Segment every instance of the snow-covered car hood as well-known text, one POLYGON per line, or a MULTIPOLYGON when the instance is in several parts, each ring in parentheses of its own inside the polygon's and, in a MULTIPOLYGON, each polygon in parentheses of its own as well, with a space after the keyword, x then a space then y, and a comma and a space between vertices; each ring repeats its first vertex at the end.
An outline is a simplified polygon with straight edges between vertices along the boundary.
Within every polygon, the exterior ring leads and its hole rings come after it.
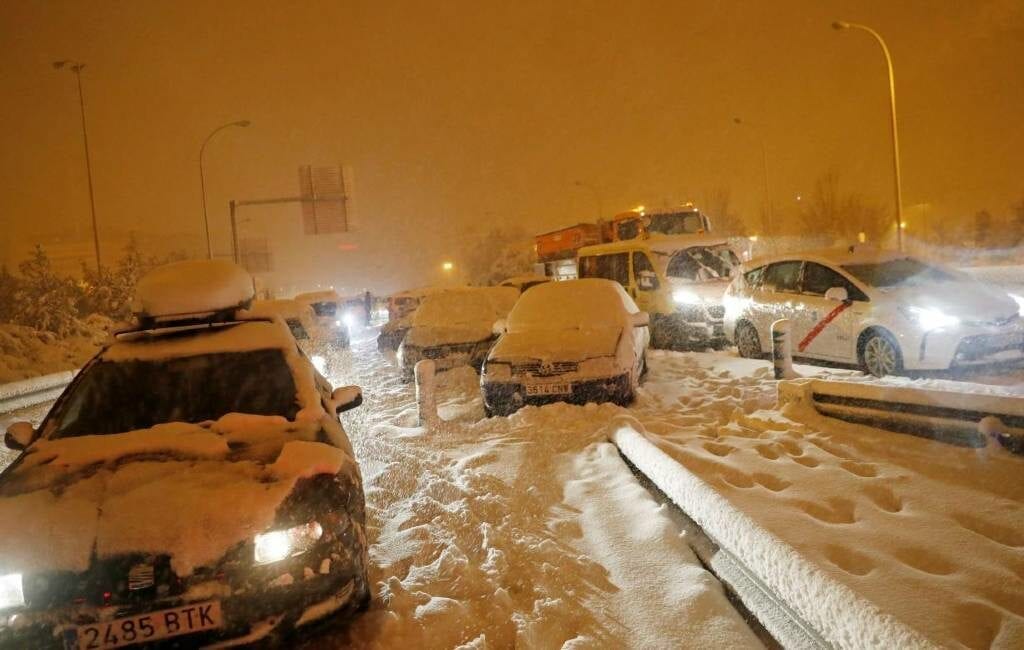
POLYGON ((427 326, 419 325, 411 327, 405 337, 404 344, 422 348, 446 345, 475 343, 489 339, 493 336, 493 323, 476 323, 474 324, 462 324, 455 326, 427 326))
POLYGON ((290 422, 282 418, 231 414, 201 425, 173 423, 125 433, 38 441, 3 477, 0 487, 0 574, 51 571, 85 572, 93 561, 128 553, 169 554, 174 571, 181 577, 218 560, 229 549, 272 527, 278 509, 300 479, 323 473, 335 474, 343 470, 358 473, 354 461, 345 451, 314 440, 319 429, 317 422, 290 422))
POLYGON ((490 361, 513 361, 523 359, 538 359, 542 361, 580 361, 597 357, 614 355, 623 330, 618 327, 596 327, 587 329, 573 329, 549 331, 535 330, 509 332, 501 336, 489 356, 490 361))
POLYGON ((913 306, 938 310, 967 322, 986 322, 1006 319, 1017 313, 1019 308, 1016 302, 1000 290, 990 288, 979 283, 967 281, 963 282, 948 282, 925 286, 895 287, 875 290, 896 306, 908 307, 913 306))
POLYGON ((705 301, 710 303, 719 304, 722 302, 725 292, 730 283, 730 279, 715 280, 703 282, 692 282, 677 278, 668 278, 668 283, 671 291, 680 290, 693 291, 705 301))

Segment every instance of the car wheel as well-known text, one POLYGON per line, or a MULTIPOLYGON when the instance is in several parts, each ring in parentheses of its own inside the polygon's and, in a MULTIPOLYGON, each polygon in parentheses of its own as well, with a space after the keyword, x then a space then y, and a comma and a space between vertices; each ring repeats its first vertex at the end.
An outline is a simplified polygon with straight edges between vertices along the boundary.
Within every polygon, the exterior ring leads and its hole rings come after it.
POLYGON ((745 321, 737 324, 735 338, 738 351, 741 357, 754 359, 763 357, 763 351, 757 330, 751 323, 745 321))
POLYGON ((898 345, 891 335, 885 332, 876 330, 871 332, 864 338, 860 353, 861 368, 866 373, 878 377, 900 373, 903 368, 902 355, 898 345))

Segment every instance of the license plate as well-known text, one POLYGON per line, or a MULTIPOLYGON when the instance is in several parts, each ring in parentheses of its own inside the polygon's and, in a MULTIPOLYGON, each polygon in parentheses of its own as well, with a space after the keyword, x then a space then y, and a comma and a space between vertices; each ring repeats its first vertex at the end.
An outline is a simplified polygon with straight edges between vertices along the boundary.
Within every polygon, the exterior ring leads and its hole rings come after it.
POLYGON ((572 389, 571 383, 566 383, 526 384, 526 392, 528 396, 561 395, 570 394, 572 389))
POLYGON ((65 650, 101 650, 116 648, 208 630, 218 629, 223 625, 220 601, 210 601, 137 615, 100 623, 77 626, 65 631, 65 650))

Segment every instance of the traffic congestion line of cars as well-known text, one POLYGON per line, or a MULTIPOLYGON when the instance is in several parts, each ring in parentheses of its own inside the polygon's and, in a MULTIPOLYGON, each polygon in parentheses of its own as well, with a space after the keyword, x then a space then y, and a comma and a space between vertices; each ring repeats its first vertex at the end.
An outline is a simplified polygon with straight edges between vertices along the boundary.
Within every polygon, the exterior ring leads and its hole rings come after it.
POLYGON ((362 403, 358 387, 332 388, 303 354, 284 319, 249 313, 253 298, 251 277, 232 263, 206 260, 175 263, 155 270, 138 282, 135 326, 121 333, 85 365, 37 428, 19 422, 7 429, 6 444, 22 453, 0 476, 0 647, 108 649, 164 641, 186 647, 277 638, 328 617, 335 621, 366 607, 369 601, 364 499, 360 472, 338 414, 362 403))

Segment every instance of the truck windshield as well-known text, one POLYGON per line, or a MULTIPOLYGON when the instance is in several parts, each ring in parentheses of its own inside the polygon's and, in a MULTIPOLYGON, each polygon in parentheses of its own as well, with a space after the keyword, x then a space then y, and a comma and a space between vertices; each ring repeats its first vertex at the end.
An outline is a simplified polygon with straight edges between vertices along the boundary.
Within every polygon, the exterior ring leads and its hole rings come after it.
POLYGON ((219 418, 229 412, 259 415, 279 415, 293 421, 298 409, 295 384, 284 356, 278 348, 243 352, 217 353, 159 360, 103 361, 88 366, 51 419, 56 428, 47 436, 51 439, 125 432, 148 428, 161 423, 178 422, 196 423, 219 418))
POLYGON ((698 282, 731 278, 740 264, 740 260, 732 249, 724 244, 713 246, 696 246, 674 253, 668 262, 666 273, 668 277, 698 282))
POLYGON ((694 234, 704 231, 703 220, 699 212, 693 211, 685 211, 687 212, 669 213, 650 215, 650 221, 648 227, 650 233, 669 235, 682 234, 694 234))

